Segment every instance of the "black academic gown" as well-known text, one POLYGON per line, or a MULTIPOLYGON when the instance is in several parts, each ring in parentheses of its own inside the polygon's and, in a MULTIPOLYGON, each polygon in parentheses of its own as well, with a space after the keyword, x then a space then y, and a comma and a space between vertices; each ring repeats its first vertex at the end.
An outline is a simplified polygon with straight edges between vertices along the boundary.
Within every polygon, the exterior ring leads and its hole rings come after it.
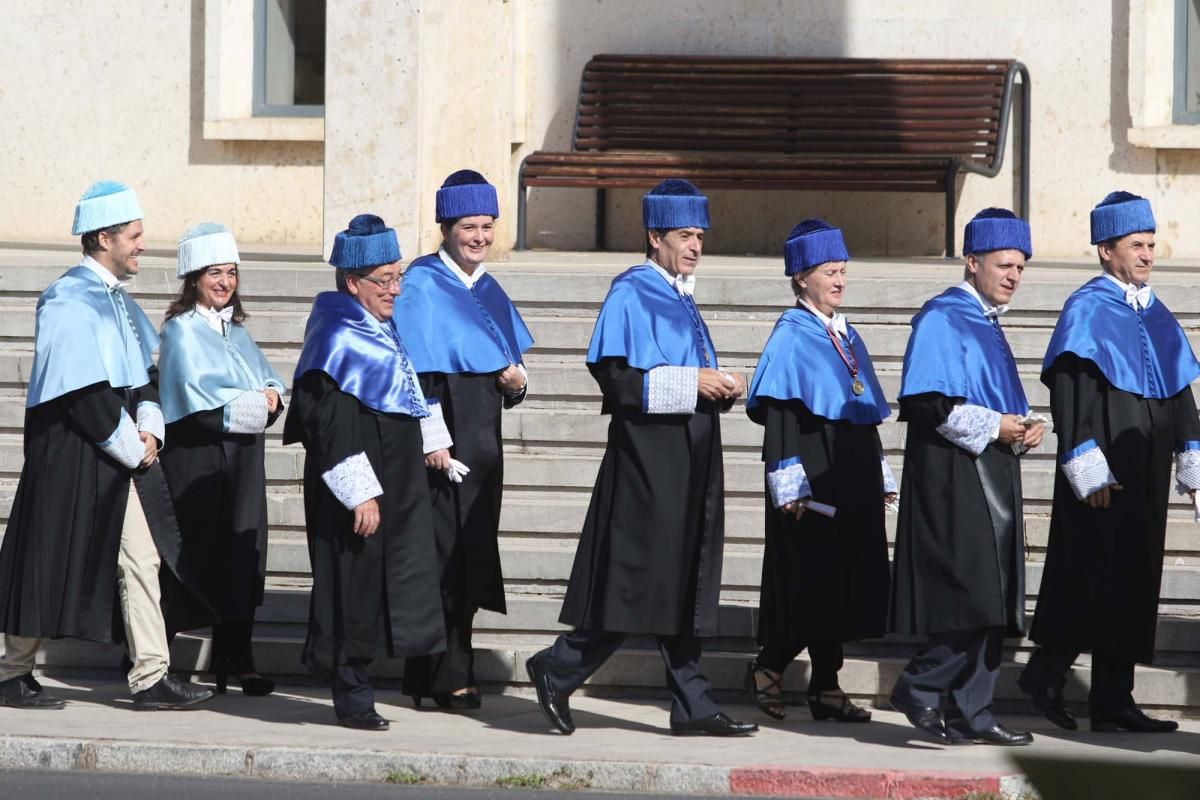
POLYGON ((799 520, 774 508, 769 487, 766 492, 766 528, 760 601, 758 644, 784 647, 820 641, 841 641, 882 636, 886 626, 890 575, 884 518, 880 439, 876 426, 829 420, 815 415, 801 402, 761 398, 750 417, 765 426, 763 460, 770 464, 796 455, 802 460, 814 499, 838 508, 833 519, 808 511, 799 520))
POLYGON ((1059 456, 1091 438, 1097 442, 1123 491, 1112 492, 1109 509, 1093 509, 1076 498, 1063 471, 1057 469, 1048 549, 1031 637, 1037 644, 1063 651, 1101 650, 1140 663, 1150 663, 1153 657, 1174 449, 1177 442, 1200 440, 1200 423, 1190 386, 1168 399, 1145 398, 1114 388, 1092 362, 1064 352, 1043 375, 1050 388, 1053 419, 1058 439, 1059 456))
POLYGON ((24 463, 0 554, 0 630, 10 635, 45 638, 69 637, 108 643, 125 640, 117 584, 117 564, 131 475, 164 567, 160 575, 164 604, 190 605, 205 625, 214 619, 182 554, 179 531, 163 471, 158 461, 145 470, 131 471, 100 450, 96 443, 106 441, 118 425, 122 407, 134 419, 138 402, 158 402, 157 368, 150 368, 151 383, 134 390, 115 390, 107 383, 96 383, 26 410, 24 430, 24 463))
POLYGON ((439 588, 437 556, 425 472, 420 420, 406 415, 377 413, 340 389, 330 376, 313 369, 295 381, 284 431, 284 444, 302 442, 306 449, 304 484, 306 524, 313 579, 308 635, 304 648, 304 662, 319 675, 354 660, 369 660, 384 654, 390 657, 427 655, 446 649, 439 588), (329 490, 321 476, 344 459, 364 451, 385 493, 377 498, 382 519, 375 534, 365 537, 352 533, 353 515, 329 490))
POLYGON ((926 635, 1002 626, 1010 637, 1024 634, 1024 532, 1019 458, 1009 445, 993 441, 976 457, 936 432, 960 399, 931 393, 901 398, 899 419, 908 423, 900 498, 900 512, 895 547, 890 630, 901 634, 926 635))
POLYGON ((645 371, 628 366, 624 359, 606 358, 589 367, 603 394, 602 413, 611 414, 607 444, 583 528, 559 621, 579 629, 638 634, 708 637, 716 636, 724 535, 723 469, 719 413, 730 406, 698 399, 695 414, 663 415, 642 413, 645 371))

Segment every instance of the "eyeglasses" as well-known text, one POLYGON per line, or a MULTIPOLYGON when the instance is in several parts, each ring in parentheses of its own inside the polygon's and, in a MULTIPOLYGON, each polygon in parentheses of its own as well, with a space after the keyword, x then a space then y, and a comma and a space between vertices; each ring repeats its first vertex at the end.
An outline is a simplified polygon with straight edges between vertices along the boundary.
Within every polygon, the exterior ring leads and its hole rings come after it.
POLYGON ((393 287, 398 287, 401 285, 404 273, 402 272, 391 279, 382 279, 367 275, 361 275, 357 276, 360 280, 364 280, 372 283, 380 287, 386 291, 393 287))

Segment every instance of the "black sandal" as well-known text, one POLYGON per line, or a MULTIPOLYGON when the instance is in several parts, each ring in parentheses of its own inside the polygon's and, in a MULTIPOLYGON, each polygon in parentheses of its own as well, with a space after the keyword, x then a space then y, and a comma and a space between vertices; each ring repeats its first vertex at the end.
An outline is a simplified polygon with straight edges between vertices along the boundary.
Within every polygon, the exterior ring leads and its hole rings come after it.
POLYGON ((782 674, 773 677, 771 672, 758 666, 755 660, 748 664, 745 681, 746 689, 751 693, 754 703, 760 711, 775 720, 783 720, 787 717, 783 701, 782 674), (768 682, 766 687, 760 688, 757 679, 758 674, 765 676, 768 682))
POLYGON ((871 720, 871 712, 856 705, 846 696, 844 692, 839 689, 822 692, 816 695, 809 695, 807 700, 813 719, 819 721, 827 719, 831 719, 841 722, 865 723, 871 720), (833 701, 826 703, 826 699, 833 701))

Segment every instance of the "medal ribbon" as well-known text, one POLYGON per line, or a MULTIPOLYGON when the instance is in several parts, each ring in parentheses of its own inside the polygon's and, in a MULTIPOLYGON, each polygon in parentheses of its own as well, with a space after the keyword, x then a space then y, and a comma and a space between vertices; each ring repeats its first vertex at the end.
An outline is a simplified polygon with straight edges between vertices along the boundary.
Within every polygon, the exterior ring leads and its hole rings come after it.
POLYGON ((846 367, 852 379, 857 381, 859 369, 857 359, 852 346, 847 335, 846 343, 849 350, 849 355, 842 347, 838 337, 830 326, 826 326, 826 331, 830 339, 846 367))

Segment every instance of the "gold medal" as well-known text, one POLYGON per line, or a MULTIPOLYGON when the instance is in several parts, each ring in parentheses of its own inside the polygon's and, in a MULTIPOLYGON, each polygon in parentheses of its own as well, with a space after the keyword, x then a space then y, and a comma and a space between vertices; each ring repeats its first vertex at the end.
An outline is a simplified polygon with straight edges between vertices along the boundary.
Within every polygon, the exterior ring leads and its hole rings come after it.
POLYGON ((853 382, 851 387, 853 392, 856 396, 860 396, 865 392, 865 387, 861 380, 856 378, 853 382))

